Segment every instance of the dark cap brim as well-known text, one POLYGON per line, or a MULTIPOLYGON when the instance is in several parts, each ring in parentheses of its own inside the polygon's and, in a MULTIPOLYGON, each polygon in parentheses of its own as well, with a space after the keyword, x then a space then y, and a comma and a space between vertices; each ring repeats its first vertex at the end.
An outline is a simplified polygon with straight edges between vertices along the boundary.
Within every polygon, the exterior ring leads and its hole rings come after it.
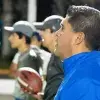
POLYGON ((44 23, 42 22, 33 22, 33 24, 37 30, 44 30, 44 23))

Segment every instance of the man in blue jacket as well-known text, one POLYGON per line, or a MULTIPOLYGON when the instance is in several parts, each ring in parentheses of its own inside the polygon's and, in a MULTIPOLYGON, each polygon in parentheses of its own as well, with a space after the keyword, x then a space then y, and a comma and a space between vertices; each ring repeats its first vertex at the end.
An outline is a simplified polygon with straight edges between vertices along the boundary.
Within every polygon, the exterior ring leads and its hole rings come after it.
POLYGON ((54 100, 100 100, 100 51, 97 50, 100 48, 100 11, 97 10, 91 7, 85 6, 70 6, 67 12, 67 16, 65 17, 61 23, 61 27, 57 33, 57 38, 55 48, 56 46, 56 52, 63 60, 64 75, 64 79, 60 87, 59 88, 54 100))

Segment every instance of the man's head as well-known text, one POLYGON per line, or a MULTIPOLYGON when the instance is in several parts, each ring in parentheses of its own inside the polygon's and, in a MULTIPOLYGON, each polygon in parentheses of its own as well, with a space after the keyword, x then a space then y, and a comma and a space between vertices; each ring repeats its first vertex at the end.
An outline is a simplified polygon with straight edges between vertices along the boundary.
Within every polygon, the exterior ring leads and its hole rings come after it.
POLYGON ((60 27, 60 22, 61 22, 63 18, 61 16, 55 15, 53 15, 48 17, 41 23, 37 22, 32 24, 35 25, 35 26, 39 31, 40 29, 40 33, 43 39, 43 46, 48 48, 51 52, 54 51, 54 44, 55 38, 54 34, 60 27))
POLYGON ((57 39, 56 50, 57 48, 56 52, 58 52, 61 57, 64 58, 69 57, 75 54, 82 52, 93 50, 98 50, 100 45, 100 12, 97 10, 91 7, 85 6, 73 6, 69 7, 69 8, 67 12, 67 16, 63 20, 61 23, 61 27, 57 33, 57 39))
POLYGON ((27 44, 25 45, 30 44, 32 35, 34 30, 35 32, 36 30, 32 24, 26 21, 20 21, 16 22, 12 27, 7 27, 7 26, 3 28, 6 30, 10 32, 11 32, 11 33, 8 40, 10 41, 12 49, 13 48, 17 48, 17 49, 23 45, 23 44, 27 44))

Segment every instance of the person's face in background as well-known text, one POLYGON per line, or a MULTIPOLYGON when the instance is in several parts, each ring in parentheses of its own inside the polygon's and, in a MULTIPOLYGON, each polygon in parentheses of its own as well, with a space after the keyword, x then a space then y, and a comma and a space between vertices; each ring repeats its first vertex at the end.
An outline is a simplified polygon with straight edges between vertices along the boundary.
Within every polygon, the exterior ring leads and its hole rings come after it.
POLYGON ((46 30, 42 30, 41 29, 40 34, 42 37, 43 38, 42 45, 50 50, 50 52, 54 52, 55 46, 55 40, 56 36, 55 38, 55 33, 52 33, 50 29, 44 29, 46 30))
POLYGON ((20 40, 19 37, 16 33, 12 33, 9 37, 8 39, 10 43, 12 48, 19 48, 21 45, 23 41, 22 37, 20 40))

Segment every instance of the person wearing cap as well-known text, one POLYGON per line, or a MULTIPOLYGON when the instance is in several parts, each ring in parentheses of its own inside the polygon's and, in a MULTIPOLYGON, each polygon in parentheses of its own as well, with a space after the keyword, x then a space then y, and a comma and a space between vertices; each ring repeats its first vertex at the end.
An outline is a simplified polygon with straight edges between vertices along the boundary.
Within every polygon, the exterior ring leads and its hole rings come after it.
MULTIPOLYGON (((16 22, 13 26, 14 27, 11 27, 5 26, 4 29, 11 32, 12 33, 14 33, 10 35, 9 40, 11 44, 12 49, 13 48, 17 48, 18 49, 18 44, 19 46, 18 42, 19 36, 21 39, 24 33, 27 34, 26 33, 25 31, 23 32, 24 29, 26 29, 26 27, 28 26, 24 25, 24 21, 20 21, 16 22), (18 40, 17 38, 18 36, 18 40)), ((18 59, 21 53, 20 51, 22 50, 18 50, 18 52, 16 53, 12 61, 10 68, 11 70, 10 69, 10 74, 12 74, 14 76, 15 73, 18 65, 18 59)), ((28 41, 27 42, 23 48, 24 50, 26 48, 27 51, 29 49, 30 41, 30 37, 26 35, 26 37, 25 37, 28 41)), ((21 45, 23 44, 21 43, 20 43, 21 45)), ((32 35, 32 32, 31 33, 32 35)))
MULTIPOLYGON (((53 54, 52 54, 50 61, 47 68, 47 74, 46 79, 47 83, 44 93, 43 100, 52 100, 54 99, 54 95, 55 96, 59 86, 61 83, 63 79, 63 69, 61 65, 61 61, 58 57, 53 54)), ((61 16, 55 15, 53 15, 48 17, 42 22, 33 22, 33 24, 37 29, 38 30, 39 30, 42 37, 42 44, 45 48, 46 47, 53 53, 53 52, 55 48, 55 44, 54 43, 55 39, 55 35, 54 37, 56 31, 60 28, 60 22, 61 22, 63 18, 61 16)))
MULTIPOLYGON (((17 60, 19 61, 17 61, 18 65, 17 67, 19 68, 27 66, 29 67, 29 66, 33 68, 34 69, 39 72, 40 65, 41 67, 42 65, 42 60, 40 56, 39 55, 39 51, 36 49, 35 51, 37 52, 34 52, 34 50, 30 48, 31 38, 33 34, 34 31, 36 31, 35 27, 30 23, 26 21, 20 21, 16 22, 13 26, 14 27, 11 27, 5 26, 4 29, 10 32, 11 32, 11 34, 8 39, 10 42, 12 48, 17 48, 18 50, 19 53, 20 51, 20 57, 19 55, 17 60), (37 57, 35 57, 32 55, 32 51, 34 53, 36 53, 37 57), (35 61, 32 59, 31 60, 32 56, 33 58, 38 60, 38 62, 33 62, 35 61), (37 65, 35 67, 34 64, 35 64, 37 65), (39 63, 37 64, 35 63, 39 63)), ((14 94, 15 100, 31 100, 30 97, 30 95, 26 93, 24 93, 20 87, 20 86, 16 80, 15 90, 14 94)), ((32 99, 33 100, 34 100, 33 96, 32 99)))
POLYGON ((56 48, 55 52, 57 52, 62 59, 63 61, 64 75, 64 79, 62 83, 59 88, 54 100, 99 100, 100 98, 100 50, 100 11, 92 7, 86 6, 70 6, 67 11, 67 13, 66 17, 62 20, 61 25, 61 27, 58 32, 57 30, 56 37, 56 48))
POLYGON ((33 22, 33 25, 38 29, 36 30, 40 30, 40 33, 43 39, 42 41, 44 41, 42 43, 44 47, 46 47, 51 51, 49 52, 53 52, 55 47, 53 46, 55 46, 54 42, 55 38, 54 40, 55 36, 53 35, 56 35, 51 33, 55 33, 60 27, 60 23, 63 18, 64 17, 62 17, 58 15, 52 15, 48 17, 42 22, 33 22))

